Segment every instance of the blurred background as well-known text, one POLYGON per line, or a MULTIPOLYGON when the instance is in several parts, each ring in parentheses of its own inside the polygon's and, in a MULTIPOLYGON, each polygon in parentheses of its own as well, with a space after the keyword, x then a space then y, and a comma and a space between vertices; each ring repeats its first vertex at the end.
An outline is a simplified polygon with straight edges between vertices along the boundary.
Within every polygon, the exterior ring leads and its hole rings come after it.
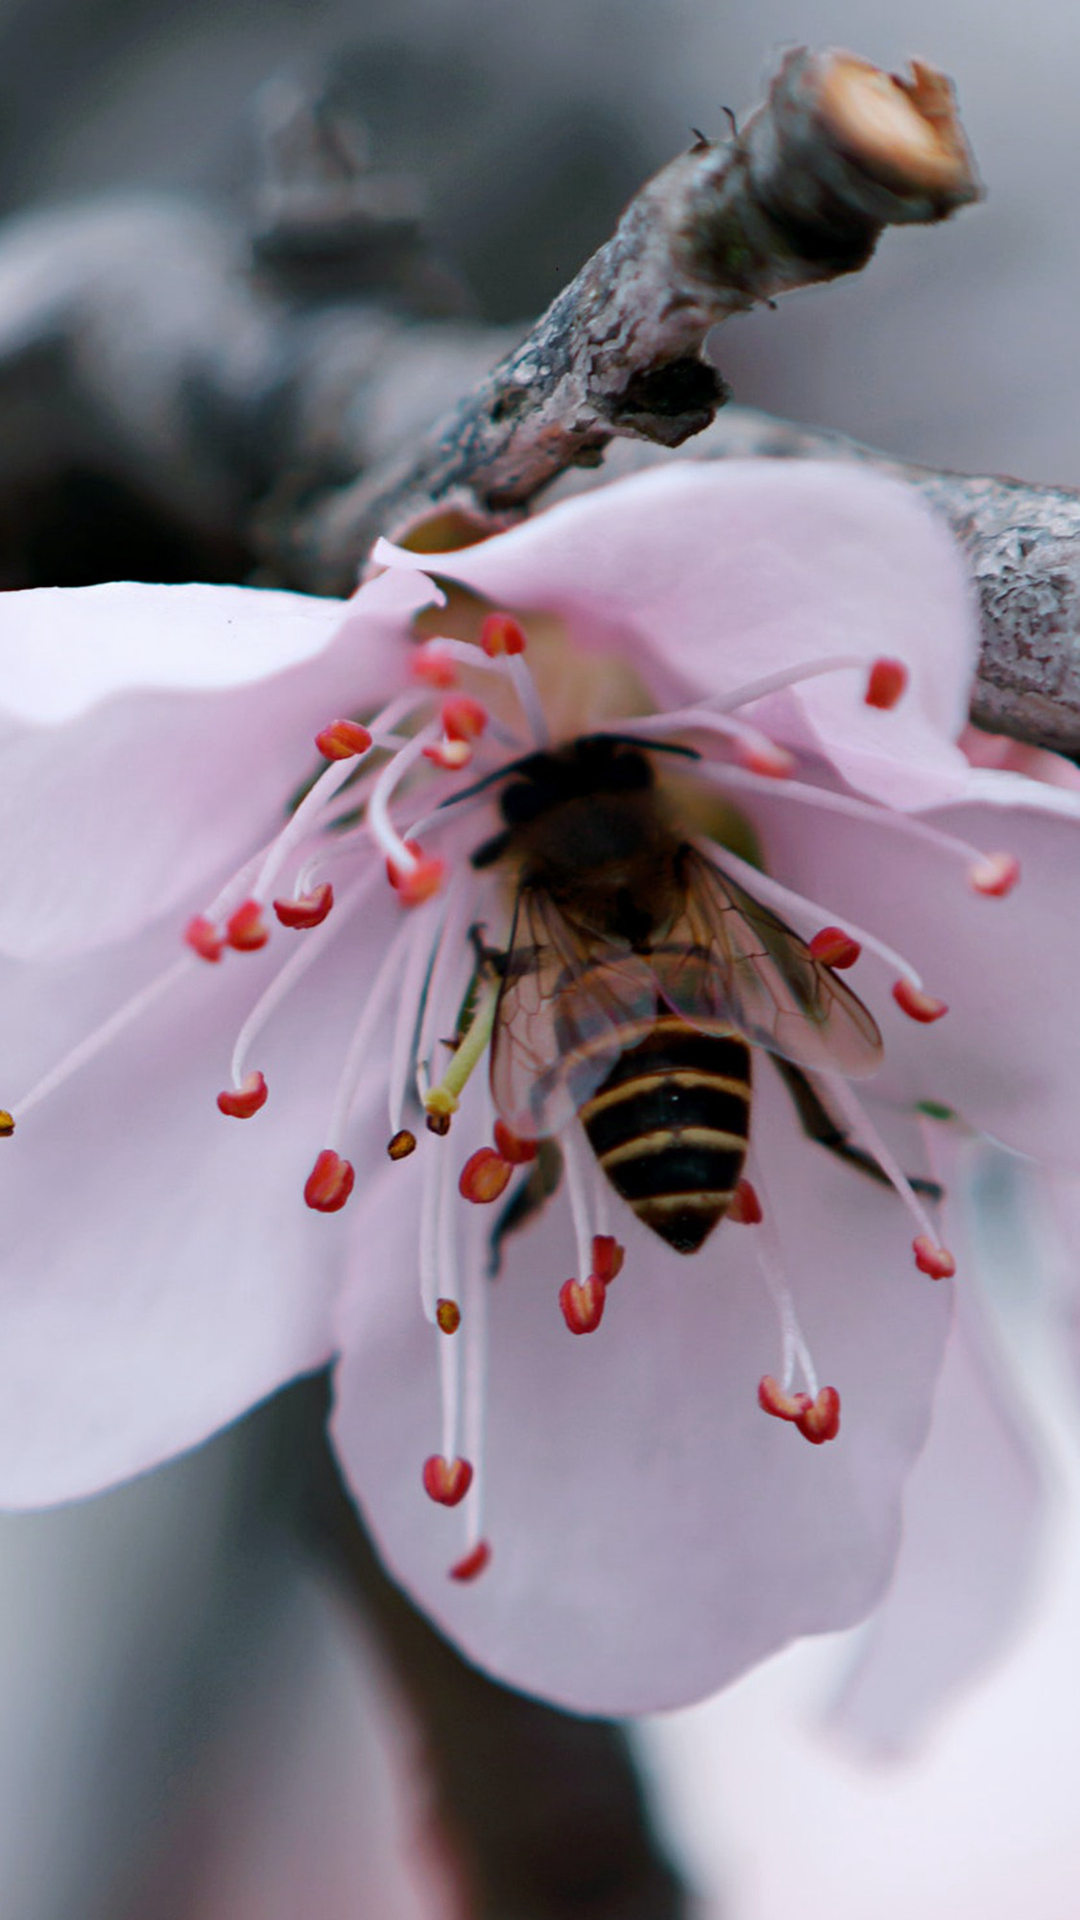
MULTIPOLYGON (((986 203, 941 229, 891 232, 865 275, 728 325, 714 353, 740 402, 834 428, 925 463, 1080 484, 1075 377, 1080 261, 1075 94, 1080 12, 1066 0, 989 8, 978 0, 667 0, 543 0, 529 9, 475 0, 6 0, 0 6, 0 211, 16 219, 101 194, 183 194, 248 220, 257 182, 256 95, 272 80, 330 90, 368 125, 372 166, 411 181, 439 263, 429 300, 493 327, 527 322, 578 269, 639 183, 701 129, 712 136, 760 98, 762 77, 784 43, 841 44, 887 66, 919 53, 952 73, 987 191, 986 203)), ((462 1911, 461 1874, 435 1824, 410 1714, 335 1586, 302 1549, 281 1480, 311 1413, 287 1398, 186 1462, 77 1510, 0 1522, 0 1915, 6 1920, 412 1920, 462 1911)), ((1047 1920, 1075 1920, 1080 1860, 1070 1785, 1080 1769, 1076 1715, 1080 1552, 1074 1530, 1058 1529, 1013 1655, 905 1767, 887 1771, 805 1729, 826 1689, 826 1647, 787 1654, 720 1700, 640 1734, 664 1832, 712 1920, 782 1920, 794 1900, 855 1917, 1010 1920, 1021 1896, 1047 1920)), ((1075 1439, 1063 1418, 1043 1437, 1067 1500, 1076 1494, 1075 1439)), ((624 1911, 580 1899, 578 1913, 624 1911)))
POLYGON ((443 252, 461 269, 482 317, 504 323, 531 317, 577 269, 641 179, 689 141, 691 126, 722 135, 724 104, 739 112, 758 100, 763 74, 785 43, 844 44, 887 67, 919 52, 951 72, 988 191, 987 204, 941 230, 888 234, 873 269, 848 285, 801 296, 727 328, 719 352, 740 400, 843 429, 925 461, 1067 481, 1080 480, 1080 454, 1066 397, 1073 381, 1077 255, 1073 78, 1080 49, 1080 15, 1063 0, 1034 0, 1026 7, 988 7, 975 0, 748 0, 553 0, 515 10, 490 0, 85 0, 6 0, 0 14, 0 207, 13 210, 135 184, 244 201, 253 180, 252 100, 264 81, 283 74, 309 80, 328 71, 366 118, 378 167, 411 172, 427 192, 431 230, 443 252))

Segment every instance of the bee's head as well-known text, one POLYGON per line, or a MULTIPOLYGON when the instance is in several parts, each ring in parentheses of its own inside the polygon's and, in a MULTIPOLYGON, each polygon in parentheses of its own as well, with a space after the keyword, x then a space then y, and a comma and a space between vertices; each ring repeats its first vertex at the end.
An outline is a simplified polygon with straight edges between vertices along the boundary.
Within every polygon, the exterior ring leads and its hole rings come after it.
POLYGON ((522 826, 565 802, 580 798, 596 798, 648 789, 653 783, 653 774, 645 752, 621 739, 604 734, 580 738, 561 749, 533 754, 509 770, 511 776, 500 797, 500 809, 508 827, 522 826))
POLYGON ((625 736, 598 734, 581 737, 560 748, 533 753, 503 769, 499 805, 505 829, 479 847, 472 857, 472 866, 480 868, 495 864, 513 843, 521 831, 574 801, 596 801, 649 792, 656 785, 650 755, 660 750, 696 759, 695 751, 664 742, 641 743, 625 736))

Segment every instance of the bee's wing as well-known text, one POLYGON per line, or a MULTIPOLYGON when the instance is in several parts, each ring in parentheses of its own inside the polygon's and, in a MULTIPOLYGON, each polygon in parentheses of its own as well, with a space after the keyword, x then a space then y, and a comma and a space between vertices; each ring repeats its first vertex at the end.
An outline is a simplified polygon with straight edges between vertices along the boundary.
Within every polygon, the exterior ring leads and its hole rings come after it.
POLYGON ((803 939, 696 849, 687 849, 687 904, 685 914, 650 956, 663 998, 691 1024, 728 1017, 750 1040, 804 1068, 833 1070, 850 1078, 872 1073, 881 1060, 882 1040, 875 1020, 855 994, 823 963, 814 959, 803 939))
POLYGON ((650 958, 587 937, 573 926, 545 893, 524 887, 519 895, 496 1013, 491 1056, 491 1087, 496 1108, 513 1131, 529 1138, 555 1133, 595 1091, 629 1043, 628 1028, 635 1020, 654 1021, 658 989, 650 958))

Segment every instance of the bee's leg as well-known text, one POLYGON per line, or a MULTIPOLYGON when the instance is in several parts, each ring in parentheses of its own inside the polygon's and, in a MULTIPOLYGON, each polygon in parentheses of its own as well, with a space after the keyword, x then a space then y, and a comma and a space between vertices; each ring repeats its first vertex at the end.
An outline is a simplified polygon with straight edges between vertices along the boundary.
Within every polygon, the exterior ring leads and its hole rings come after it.
POLYGON ((468 931, 468 938, 474 949, 477 974, 482 978, 496 978, 501 979, 505 976, 507 957, 506 951, 487 944, 485 937, 486 929, 482 922, 472 923, 468 931))
MULTIPOLYGON (((804 1131, 810 1139, 825 1147, 839 1158, 882 1184, 891 1184, 874 1157, 852 1143, 845 1130, 832 1113, 807 1072, 781 1057, 773 1055, 774 1062, 788 1088, 804 1131)), ((909 1184, 917 1194, 933 1202, 940 1202, 944 1192, 936 1182, 909 1175, 909 1184)))
POLYGON ((488 1278, 497 1278, 503 1262, 503 1242, 508 1236, 521 1230, 539 1213, 558 1188, 562 1174, 562 1154, 553 1139, 539 1142, 536 1158, 523 1170, 525 1176, 519 1183, 497 1217, 489 1239, 488 1278))

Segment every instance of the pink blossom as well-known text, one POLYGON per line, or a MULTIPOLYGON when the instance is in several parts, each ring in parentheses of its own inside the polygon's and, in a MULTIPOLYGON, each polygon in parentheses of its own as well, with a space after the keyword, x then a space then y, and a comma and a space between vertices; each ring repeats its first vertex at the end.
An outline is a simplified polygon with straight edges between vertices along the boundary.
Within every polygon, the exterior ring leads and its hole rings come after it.
MULTIPOLYGON (((699 1698, 794 1636, 860 1620, 883 1595, 897 1553, 902 1489, 925 1439, 950 1319, 951 1207, 932 1196, 961 1123, 1046 1162, 1077 1162, 1080 1031, 1071 1013, 1080 827, 1078 799, 1008 771, 973 769, 959 747, 977 639, 968 586, 949 538, 898 486, 831 467, 680 463, 570 501, 485 544, 436 560, 380 549, 385 570, 345 605, 240 589, 120 587, 3 596, 0 797, 11 861, 1 905, 4 1079, 17 1130, 3 1154, 5 1249, 0 1274, 0 1498, 18 1507, 85 1494, 193 1444, 288 1378, 337 1357, 334 1436, 345 1472, 392 1572, 478 1664, 582 1710, 630 1712, 699 1698), (884 1180, 808 1140, 774 1058, 753 1046, 752 1188, 690 1260, 637 1220, 601 1177, 574 1118, 562 1130, 567 1175, 546 1207, 502 1241, 499 1278, 488 1279, 491 1223, 530 1167, 495 1121, 479 1024, 462 1015, 480 943, 505 948, 512 904, 506 871, 472 859, 501 829, 502 773, 547 734, 556 746, 603 732, 642 742, 686 842, 810 943, 826 990, 850 986, 882 1035, 881 1065, 857 1083, 829 1070, 818 1084, 839 1124, 884 1180), (496 651, 517 625, 488 626, 493 657, 474 645, 490 608, 523 622, 525 653, 496 651), (387 1139, 408 1134, 417 1150, 388 1159, 387 1139)), ((488 962, 477 1004, 499 992, 488 962)))

